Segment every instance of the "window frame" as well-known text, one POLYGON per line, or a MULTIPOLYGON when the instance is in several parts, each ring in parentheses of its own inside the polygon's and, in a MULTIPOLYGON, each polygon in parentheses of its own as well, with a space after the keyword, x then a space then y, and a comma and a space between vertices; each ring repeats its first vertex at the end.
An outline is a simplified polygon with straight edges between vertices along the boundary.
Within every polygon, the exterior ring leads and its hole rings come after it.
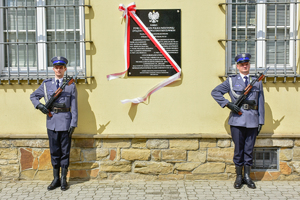
MULTIPOLYGON (((0 0, 0 7, 3 9, 0 9, 0 31, 0 41, 0 82, 1 84, 1 79, 10 81, 11 80, 29 80, 37 80, 46 78, 50 77, 55 74, 52 69, 52 66, 48 66, 48 52, 47 45, 51 43, 63 43, 67 44, 66 38, 61 41, 47 41, 47 33, 61 31, 60 29, 54 29, 47 28, 46 20, 46 7, 74 7, 79 9, 79 14, 78 18, 79 28, 76 29, 75 24, 75 18, 74 21, 74 29, 68 29, 64 26, 63 32, 66 33, 74 32, 74 34, 79 33, 79 41, 76 41, 75 36, 73 41, 68 41, 68 43, 74 43, 74 46, 79 43, 79 55, 75 54, 75 60, 77 60, 77 56, 80 56, 79 66, 76 65, 77 62, 75 61, 75 66, 68 65, 68 73, 76 75, 79 71, 81 72, 78 78, 81 77, 86 77, 86 55, 85 26, 85 7, 84 0, 79 0, 79 5, 46 5, 46 1, 42 0, 34 0, 35 6, 26 6, 22 7, 12 6, 5 6, 3 0, 0 0), (26 67, 10 67, 5 66, 5 52, 8 52, 5 48, 9 42, 5 42, 4 33, 11 31, 4 29, 4 22, 5 19, 4 14, 4 9, 10 9, 6 7, 9 7, 20 9, 35 8, 35 30, 32 31, 35 32, 35 42, 18 42, 19 44, 26 45, 28 49, 28 44, 35 44, 36 48, 36 59, 37 67, 29 67, 29 63, 26 67)), ((17 25, 15 30, 11 30, 17 33, 27 31, 28 27, 24 30, 19 31, 17 25)), ((15 60, 19 63, 20 56, 15 60)), ((65 53, 68 51, 65 49, 65 53)), ((8 58, 9 60, 9 53, 8 58)))
MULTIPOLYGON (((250 27, 255 29, 255 54, 257 55, 255 59, 251 61, 250 74, 256 74, 263 71, 268 67, 271 67, 267 74, 270 77, 275 76, 282 77, 294 77, 298 76, 296 72, 297 48, 297 35, 292 33, 297 33, 298 28, 297 25, 298 17, 296 16, 298 12, 298 2, 293 0, 295 2, 288 2, 290 7, 290 16, 289 25, 290 31, 288 32, 289 36, 289 58, 286 59, 286 64, 278 64, 275 62, 272 64, 266 64, 267 51, 267 47, 266 36, 264 37, 262 33, 266 33, 266 28, 270 28, 271 26, 266 27, 267 19, 266 15, 267 13, 267 3, 272 3, 265 0, 257 0, 256 3, 233 3, 232 0, 227 0, 226 7, 226 40, 225 38, 226 44, 225 48, 226 52, 226 76, 238 73, 237 69, 235 64, 232 64, 232 53, 234 47, 232 43, 237 40, 232 39, 232 29, 236 26, 233 26, 232 21, 232 13, 233 11, 232 6, 237 5, 255 4, 256 7, 255 12, 256 16, 255 21, 256 26, 250 27)), ((237 28, 244 28, 245 30, 249 29, 249 25, 247 28, 247 21, 244 26, 236 27, 237 28)), ((242 53, 244 52, 236 52, 236 54, 242 53)), ((275 29, 279 27, 274 26, 275 29)), ((247 15, 247 11, 245 14, 247 15)), ((271 4, 274 5, 275 3, 271 4)))

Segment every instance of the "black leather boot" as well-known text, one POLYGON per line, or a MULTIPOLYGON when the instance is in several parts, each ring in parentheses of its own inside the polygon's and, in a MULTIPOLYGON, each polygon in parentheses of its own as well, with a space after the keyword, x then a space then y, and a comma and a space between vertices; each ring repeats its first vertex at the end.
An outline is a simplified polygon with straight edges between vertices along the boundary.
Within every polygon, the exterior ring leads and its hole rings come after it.
POLYGON ((59 174, 60 168, 53 168, 53 173, 54 179, 51 184, 46 188, 49 190, 51 190, 56 189, 56 188, 61 186, 60 177, 59 179, 59 174))
POLYGON ((65 191, 66 190, 68 189, 67 178, 66 178, 68 170, 69 169, 63 168, 61 168, 61 190, 65 191))
POLYGON ((236 166, 236 172, 237 176, 235 181, 234 183, 234 187, 235 189, 239 189, 242 188, 243 184, 243 180, 242 173, 243 166, 236 166))
POLYGON ((251 180, 250 176, 251 166, 245 165, 244 168, 244 183, 247 184, 248 187, 252 189, 255 189, 256 188, 255 183, 251 180))

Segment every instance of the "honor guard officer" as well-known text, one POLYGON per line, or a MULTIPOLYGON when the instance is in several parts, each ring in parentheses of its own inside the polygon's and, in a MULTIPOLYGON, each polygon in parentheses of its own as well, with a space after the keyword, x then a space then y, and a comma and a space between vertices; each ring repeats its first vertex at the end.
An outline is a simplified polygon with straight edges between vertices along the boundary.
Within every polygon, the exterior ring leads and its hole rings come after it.
POLYGON ((212 90, 211 95, 222 108, 226 106, 231 110, 228 122, 230 126, 232 139, 235 145, 233 161, 235 164, 237 176, 233 188, 240 189, 244 182, 250 188, 255 189, 256 187, 250 176, 250 169, 253 164, 253 150, 256 138, 260 131, 264 122, 264 96, 262 82, 256 82, 247 97, 243 102, 241 108, 233 104, 242 93, 244 89, 252 80, 256 78, 255 76, 249 76, 251 55, 247 53, 236 55, 235 59, 237 68, 239 70, 239 74, 230 76, 221 84, 212 90), (231 102, 222 96, 227 93, 229 93, 231 100, 231 102), (244 166, 244 177, 243 179, 242 170, 244 166), (241 110, 242 115, 237 114, 241 110))
MULTIPOLYGON (((68 188, 66 177, 68 171, 69 161, 71 142, 71 137, 74 130, 77 125, 78 116, 77 101, 77 91, 76 87, 74 83, 70 85, 65 87, 61 94, 53 105, 53 107, 50 111, 53 116, 51 117, 47 116, 47 130, 49 141, 50 151, 51 157, 51 161, 53 168, 53 173, 54 179, 47 189, 52 190, 58 187, 61 187, 61 190, 67 190, 68 188), (61 180, 59 175, 60 169, 61 167, 61 180)), ((46 102, 50 99, 51 95, 60 87, 64 80, 63 77, 67 69, 66 66, 68 62, 67 58, 61 57, 55 57, 50 60, 53 64, 53 70, 55 74, 55 78, 49 79, 44 80, 40 87, 29 96, 35 108, 39 109, 39 110, 45 114, 49 113, 48 109, 39 101, 43 96, 46 102)))

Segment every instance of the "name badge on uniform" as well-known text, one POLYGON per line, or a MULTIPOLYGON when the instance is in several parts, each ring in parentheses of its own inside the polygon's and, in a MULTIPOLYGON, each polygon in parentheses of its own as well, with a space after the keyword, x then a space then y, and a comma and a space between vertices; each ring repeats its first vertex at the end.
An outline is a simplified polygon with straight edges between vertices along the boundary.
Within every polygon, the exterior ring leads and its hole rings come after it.
POLYGON ((234 86, 241 87, 241 85, 240 85, 236 85, 234 86))
POLYGON ((49 92, 53 92, 53 90, 48 90, 49 92))

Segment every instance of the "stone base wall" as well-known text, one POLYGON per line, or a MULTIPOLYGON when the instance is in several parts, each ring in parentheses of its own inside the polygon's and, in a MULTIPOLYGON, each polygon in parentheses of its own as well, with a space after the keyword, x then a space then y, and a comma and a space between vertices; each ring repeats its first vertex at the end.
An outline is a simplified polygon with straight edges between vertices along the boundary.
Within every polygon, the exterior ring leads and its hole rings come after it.
MULTIPOLYGON (((143 179, 144 180, 175 180, 179 179, 194 180, 196 179, 201 180, 235 180, 235 167, 232 160, 233 156, 234 148, 232 140, 223 138, 217 139, 202 138, 184 139, 116 139, 74 138, 72 144, 68 176, 70 180, 81 179, 81 180, 98 179, 123 180, 143 179)), ((48 139, 19 139, 5 138, 0 140, 0 180, 53 180, 52 169, 48 139)), ((278 147, 280 156, 280 171, 251 172, 251 175, 254 180, 300 180, 300 139, 286 139, 258 138, 255 147, 278 147)))

